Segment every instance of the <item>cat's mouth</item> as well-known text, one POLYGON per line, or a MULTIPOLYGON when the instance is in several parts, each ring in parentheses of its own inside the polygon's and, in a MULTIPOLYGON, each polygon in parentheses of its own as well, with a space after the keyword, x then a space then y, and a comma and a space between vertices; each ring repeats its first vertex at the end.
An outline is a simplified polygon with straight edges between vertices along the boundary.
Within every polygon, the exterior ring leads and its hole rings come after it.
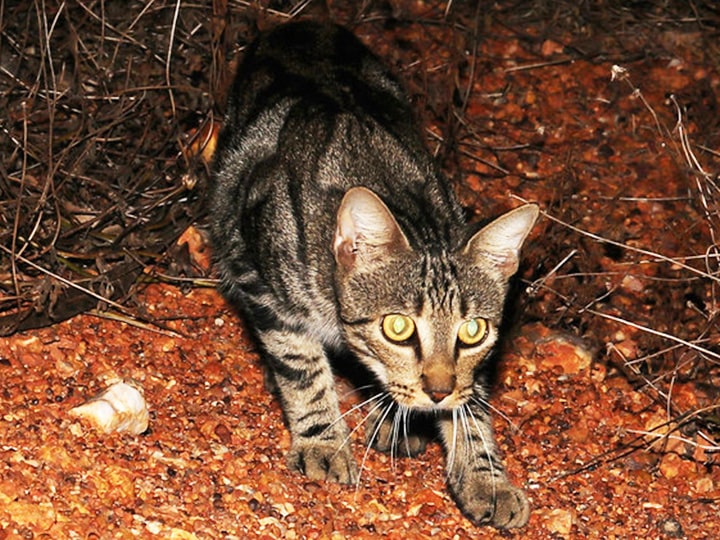
POLYGON ((397 386, 390 389, 390 393, 394 401, 399 405, 406 408, 419 411, 427 412, 450 411, 461 408, 469 401, 472 395, 472 388, 460 389, 455 389, 443 392, 437 391, 430 392, 419 385, 413 389, 406 386, 397 386))

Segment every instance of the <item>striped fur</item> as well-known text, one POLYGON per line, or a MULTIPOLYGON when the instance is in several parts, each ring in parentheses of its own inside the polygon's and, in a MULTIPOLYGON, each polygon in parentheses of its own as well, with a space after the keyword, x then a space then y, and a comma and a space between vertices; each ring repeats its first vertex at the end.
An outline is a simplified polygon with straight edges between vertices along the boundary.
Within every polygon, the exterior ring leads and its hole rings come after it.
POLYGON ((368 401, 367 442, 391 452, 404 448, 411 454, 423 450, 424 440, 409 430, 411 418, 434 421, 446 449, 449 486, 462 510, 474 521, 508 528, 525 524, 529 511, 525 495, 507 481, 493 444, 482 367, 496 342, 509 277, 517 270, 518 252, 538 213, 532 204, 506 214, 473 234, 449 185, 437 171, 418 134, 409 105, 398 83, 351 33, 339 28, 306 22, 285 25, 263 35, 249 47, 232 89, 225 125, 218 147, 210 205, 210 223, 216 263, 224 295, 239 309, 253 331, 275 384, 292 437, 288 465, 314 479, 327 479, 345 483, 358 482, 358 468, 349 448, 349 431, 340 414, 328 350, 360 362, 375 376, 377 391, 368 401), (393 329, 411 331, 410 337, 398 342, 393 329), (460 338, 469 336, 480 341, 469 346, 460 338))

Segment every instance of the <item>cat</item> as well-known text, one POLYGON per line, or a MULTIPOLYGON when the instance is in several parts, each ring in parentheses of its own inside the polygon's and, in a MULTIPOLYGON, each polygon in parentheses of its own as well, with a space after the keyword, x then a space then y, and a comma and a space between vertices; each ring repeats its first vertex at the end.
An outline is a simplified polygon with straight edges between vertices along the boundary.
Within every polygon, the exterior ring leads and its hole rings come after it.
POLYGON ((539 213, 536 204, 526 204, 496 219, 481 229, 468 224, 450 184, 442 177, 422 141, 410 105, 399 82, 350 31, 338 26, 307 21, 287 23, 263 34, 248 47, 230 90, 225 122, 218 141, 209 205, 211 243, 223 295, 240 311, 254 335, 273 380, 293 440, 286 460, 290 468, 315 479, 355 484, 359 473, 349 445, 350 432, 340 412, 329 357, 359 362, 375 377, 378 390, 368 401, 367 443, 390 452, 406 447, 409 454, 423 450, 423 439, 407 433, 408 417, 416 416, 434 421, 447 453, 447 485, 460 508, 473 522, 504 528, 524 526, 530 510, 525 493, 509 483, 494 446, 486 390, 486 361, 496 342, 510 277, 517 271, 519 252, 539 213))

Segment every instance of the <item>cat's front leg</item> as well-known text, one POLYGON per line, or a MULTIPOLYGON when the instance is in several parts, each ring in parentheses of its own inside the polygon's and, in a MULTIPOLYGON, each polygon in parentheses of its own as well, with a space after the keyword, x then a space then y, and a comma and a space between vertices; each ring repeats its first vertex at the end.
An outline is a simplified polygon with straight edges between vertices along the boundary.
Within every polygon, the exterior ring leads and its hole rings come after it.
POLYGON ((438 421, 447 456, 448 485, 460 508, 471 520, 478 524, 486 524, 501 528, 522 527, 527 523, 530 511, 527 499, 523 491, 509 483, 495 448, 489 416, 486 411, 473 405, 466 405, 464 410, 455 416, 444 417, 438 421))
POLYGON ((303 333, 289 330, 269 330, 260 334, 268 367, 271 369, 286 420, 292 436, 292 445, 287 457, 288 466, 292 469, 303 473, 313 480, 328 480, 347 484, 357 482, 357 466, 351 451, 347 425, 341 417, 330 364, 320 343, 303 333))

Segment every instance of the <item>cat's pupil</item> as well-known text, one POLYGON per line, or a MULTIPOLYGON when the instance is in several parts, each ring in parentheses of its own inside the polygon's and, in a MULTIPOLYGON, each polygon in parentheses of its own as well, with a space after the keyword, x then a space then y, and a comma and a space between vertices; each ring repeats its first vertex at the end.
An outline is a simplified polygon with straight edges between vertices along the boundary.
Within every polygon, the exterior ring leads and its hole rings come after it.
POLYGON ((467 323, 467 331, 468 335, 472 338, 476 337, 478 333, 480 328, 478 323, 477 320, 473 319, 467 323))
POLYGON ((403 317, 394 317, 394 321, 392 323, 392 328, 395 334, 403 334, 406 328, 407 324, 403 317))

